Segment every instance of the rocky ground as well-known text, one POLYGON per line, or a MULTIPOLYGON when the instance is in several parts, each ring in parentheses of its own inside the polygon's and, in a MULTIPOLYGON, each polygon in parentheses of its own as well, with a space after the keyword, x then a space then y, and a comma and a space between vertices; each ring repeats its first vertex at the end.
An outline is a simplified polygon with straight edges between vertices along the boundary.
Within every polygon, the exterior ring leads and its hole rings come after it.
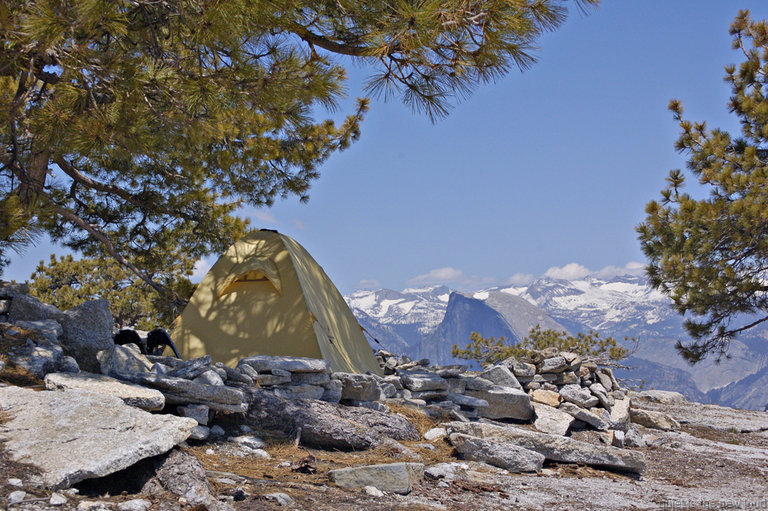
MULTIPOLYGON (((548 463, 537 475, 515 474, 481 463, 457 460, 447 440, 402 442, 421 457, 428 471, 406 496, 391 492, 381 494, 371 489, 343 489, 328 482, 328 471, 342 467, 403 462, 402 454, 383 447, 361 452, 328 451, 295 446, 284 439, 268 439, 264 449, 272 458, 254 457, 234 442, 225 440, 183 445, 180 450, 200 461, 217 501, 239 510, 255 509, 372 510, 397 509, 666 509, 768 509, 768 414, 736 410, 687 402, 657 403, 644 399, 634 399, 637 407, 665 411, 683 423, 679 431, 664 431, 639 427, 648 446, 639 450, 645 455, 646 471, 640 476, 602 470, 583 465, 548 463), (443 463, 454 463, 454 474, 442 479, 431 479, 429 468, 443 463), (316 473, 302 473, 299 465, 310 456, 316 473)), ((147 509, 186 509, 184 497, 169 491, 140 493, 137 482, 154 476, 151 468, 139 467, 110 478, 81 483, 73 489, 56 492, 66 501, 55 507, 49 503, 54 492, 24 484, 33 479, 34 469, 11 461, 0 452, 0 462, 4 469, 0 485, 0 494, 7 496, 18 490, 28 493, 20 502, 9 507, 18 510, 59 509, 147 509)), ((405 410, 422 434, 439 423, 405 410)), ((595 431, 573 432, 571 436, 600 444, 595 431)))
POLYGON ((629 392, 616 381, 611 371, 575 354, 547 349, 520 360, 509 359, 477 373, 462 366, 436 366, 379 351, 383 376, 332 372, 323 360, 288 357, 246 357, 234 368, 212 363, 210 356, 186 361, 143 354, 138 344, 116 345, 112 338, 111 316, 104 302, 88 302, 65 313, 31 298, 23 287, 0 287, 0 503, 14 511, 61 510, 96 511, 302 509, 322 510, 447 509, 768 509, 768 414, 689 402, 680 393, 659 391, 629 392))

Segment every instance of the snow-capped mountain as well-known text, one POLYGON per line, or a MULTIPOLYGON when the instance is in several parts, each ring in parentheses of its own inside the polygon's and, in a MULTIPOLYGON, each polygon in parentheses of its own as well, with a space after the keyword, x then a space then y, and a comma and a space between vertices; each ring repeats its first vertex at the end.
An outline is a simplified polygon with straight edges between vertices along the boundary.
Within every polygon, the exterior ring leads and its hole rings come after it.
MULTIPOLYGON (((487 337, 505 337, 508 342, 515 342, 524 337, 534 325, 574 333, 594 330, 622 341, 625 336, 637 338, 637 351, 633 357, 639 369, 629 377, 646 380, 646 388, 685 388, 689 397, 701 400, 706 393, 721 388, 757 372, 768 365, 768 328, 752 331, 731 343, 730 358, 718 364, 709 359, 691 368, 674 349, 675 341, 687 338, 680 318, 664 295, 648 287, 644 276, 624 275, 607 278, 591 275, 579 279, 567 280, 542 277, 525 286, 504 286, 473 293, 464 293, 440 286, 419 289, 358 291, 344 298, 367 331, 387 349, 416 358, 425 357, 438 364, 457 363, 450 354, 453 344, 463 346, 469 342, 469 333, 476 331, 487 337)), ((762 409, 765 404, 753 403, 750 407, 762 409)))
POLYGON ((639 276, 625 275, 608 279, 589 277, 573 281, 539 278, 527 286, 499 288, 499 291, 520 297, 541 308, 553 317, 603 332, 612 332, 618 329, 625 335, 634 335, 645 330, 650 325, 654 325, 677 318, 675 311, 670 308, 668 299, 661 293, 648 287, 646 279, 639 276))

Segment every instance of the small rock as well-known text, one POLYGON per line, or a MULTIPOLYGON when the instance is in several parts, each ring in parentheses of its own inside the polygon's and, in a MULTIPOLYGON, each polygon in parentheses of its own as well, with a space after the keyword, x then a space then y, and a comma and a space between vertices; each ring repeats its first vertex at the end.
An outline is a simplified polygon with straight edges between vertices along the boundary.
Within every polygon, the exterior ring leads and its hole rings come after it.
POLYGON ((428 431, 424 433, 424 439, 428 441, 432 441, 438 439, 443 438, 448 434, 444 428, 433 428, 428 431))
POLYGON ((208 370, 192 380, 198 383, 212 385, 221 386, 225 384, 221 376, 214 370, 208 370))
POLYGON ((452 444, 464 459, 482 462, 513 472, 538 472, 542 467, 545 460, 545 456, 537 452, 520 447, 511 443, 478 438, 473 436, 457 433, 452 433, 449 438, 452 444))
POLYGON ((569 402, 561 403, 560 410, 571 415, 576 419, 588 424, 599 430, 606 430, 610 428, 610 424, 609 421, 605 420, 600 416, 588 410, 586 410, 569 402))
POLYGON ((644 400, 655 403, 666 404, 683 403, 688 400, 680 393, 671 391, 655 390, 648 390, 640 392, 633 396, 633 400, 644 400))
POLYGON ((120 503, 119 503, 117 507, 119 511, 144 511, 148 510, 151 506, 151 501, 144 499, 133 499, 120 503))
POLYGON ((644 439, 635 427, 630 427, 625 433, 624 442, 624 446, 629 447, 642 448, 646 447, 646 443, 644 439))
POLYGON ((49 504, 52 506, 59 506, 65 504, 68 500, 65 496, 60 493, 56 492, 54 492, 51 496, 49 500, 49 504))
POLYGON ((517 361, 513 356, 501 362, 501 364, 509 368, 513 373, 516 377, 531 378, 535 375, 536 367, 532 364, 517 361))
POLYGON ((680 429, 680 423, 673 418, 665 413, 647 410, 642 410, 630 408, 630 416, 633 423, 644 426, 648 428, 657 429, 668 431, 676 430, 680 429))
POLYGON ((479 414, 485 417, 493 419, 506 418, 525 420, 531 419, 534 415, 534 411, 529 398, 527 394, 521 390, 507 387, 495 386, 493 388, 486 390, 467 391, 467 395, 484 400, 488 402, 488 407, 479 409, 479 414))
POLYGON ((207 426, 210 419, 210 407, 199 404, 191 404, 189 405, 177 407, 177 412, 179 416, 193 418, 202 426, 207 426))
POLYGON ((271 455, 266 451, 262 449, 254 449, 248 454, 257 458, 266 459, 271 459, 271 455))
POLYGON ((433 373, 421 370, 417 370, 415 371, 408 371, 401 374, 402 381, 405 388, 412 391, 424 391, 433 390, 448 391, 448 381, 433 373))
POLYGON ((370 401, 379 401, 383 396, 376 377, 372 375, 353 373, 337 372, 332 374, 332 378, 341 381, 343 385, 341 399, 344 400, 370 401))
POLYGON ((210 429, 206 426, 197 425, 191 429, 189 439, 199 441, 203 441, 207 439, 210 435, 210 429))
POLYGON ((448 463, 439 463, 431 466, 425 469, 425 476, 431 479, 440 480, 452 481, 459 475, 464 473, 469 467, 468 465, 454 462, 448 463))
POLYGON ((226 435, 225 431, 222 427, 218 425, 213 425, 215 426, 211 427, 210 434, 213 437, 222 437, 226 435))
POLYGON ((276 502, 279 506, 287 506, 292 504, 293 502, 292 498, 288 495, 284 493, 278 492, 274 492, 276 493, 272 493, 264 495, 265 499, 276 502))
POLYGON ((556 357, 547 358, 543 360, 539 369, 539 373, 560 373, 568 369, 568 364, 566 360, 563 356, 554 356, 556 357))
POLYGON ((338 403, 341 399, 342 394, 343 386, 342 382, 338 380, 331 380, 323 385, 324 392, 320 398, 320 400, 331 403, 338 403))
POLYGON ((548 405, 552 407, 557 408, 562 400, 562 398, 559 393, 547 390, 540 389, 538 390, 533 390, 530 395, 532 401, 542 403, 548 405))
POLYGON ((254 450, 263 448, 267 445, 262 439, 255 436, 245 435, 235 437, 230 439, 237 444, 254 450))
POLYGON ((533 405, 535 410, 536 416, 534 423, 534 427, 539 431, 546 433, 560 435, 566 435, 575 418, 571 415, 548 405, 542 403, 534 402, 533 405))
POLYGON ((293 385, 274 387, 273 391, 275 395, 282 398, 291 400, 296 399, 320 399, 325 392, 324 388, 319 386, 304 384, 299 385, 293 385))
POLYGON ((328 372, 328 364, 325 360, 302 357, 258 355, 241 359, 238 365, 246 364, 252 367, 258 372, 274 371, 274 369, 280 369, 294 373, 305 372, 328 372))
POLYGON ((601 371, 597 371, 596 375, 600 383, 604 388, 606 392, 611 392, 613 389, 613 384, 609 375, 601 371))
POLYGON ((365 486, 364 489, 365 493, 370 496, 375 497, 383 497, 384 493, 374 486, 365 486))
POLYGON ((19 503, 24 500, 26 496, 26 492, 21 490, 16 491, 12 492, 8 495, 7 500, 8 506, 14 505, 19 503))
POLYGON ((368 486, 374 486, 380 490, 404 494, 410 493, 415 483, 423 477, 424 471, 424 465, 420 463, 395 463, 391 464, 385 464, 343 468, 329 471, 329 480, 341 487, 352 488, 358 488, 368 486))
POLYGON ((482 372, 482 373, 478 376, 498 385, 520 389, 522 389, 520 384, 510 369, 503 365, 495 365, 482 372))
POLYGON ((243 488, 239 487, 235 490, 233 497, 233 500, 237 502, 245 500, 249 495, 243 488))
POLYGON ((18 487, 23 487, 23 482, 21 479, 15 478, 9 478, 7 483, 11 486, 18 487))
POLYGON ((597 405, 599 402, 598 398, 593 396, 589 390, 575 384, 573 384, 564 386, 558 391, 565 401, 569 402, 584 408, 590 408, 597 405))

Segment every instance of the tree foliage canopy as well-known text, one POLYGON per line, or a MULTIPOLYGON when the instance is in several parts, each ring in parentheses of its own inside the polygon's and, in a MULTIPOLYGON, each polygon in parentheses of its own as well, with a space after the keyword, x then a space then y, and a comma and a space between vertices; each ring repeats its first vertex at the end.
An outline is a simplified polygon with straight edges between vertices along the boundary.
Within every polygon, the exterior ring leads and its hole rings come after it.
MULTIPOLYGON (((129 327, 150 330, 157 327, 169 328, 176 314, 172 306, 145 283, 137 279, 112 258, 88 258, 76 260, 70 255, 59 257, 52 255, 47 265, 42 260, 30 278, 30 293, 45 303, 49 303, 63 310, 68 310, 88 300, 107 299, 117 328, 129 327)), ((194 285, 184 277, 173 282, 162 282, 166 287, 173 290, 184 299, 192 295, 194 285)))
POLYGON ((54 240, 90 256, 109 254, 152 286, 170 274, 188 272, 199 256, 222 251, 246 231, 247 224, 233 215, 239 206, 269 206, 275 198, 295 195, 305 200, 319 165, 335 151, 346 148, 357 136, 368 101, 364 99, 339 123, 318 118, 324 108, 333 110, 345 93, 346 74, 339 58, 366 63, 372 71, 366 90, 373 95, 395 96, 434 119, 445 114, 452 102, 515 67, 525 69, 533 63, 536 40, 545 31, 555 29, 564 21, 568 2, 587 8, 600 0, 375 1, 341 0, 310 2, 242 0, 8 0, 0 3, 0 181, 3 197, 17 196, 16 211, 38 220, 54 240))
POLYGON ((586 334, 580 332, 575 336, 563 331, 549 329, 543 330, 537 324, 520 343, 513 345, 506 345, 504 336, 498 339, 493 337, 485 338, 477 332, 473 332, 470 337, 471 342, 462 349, 455 344, 452 349, 452 355, 459 358, 478 361, 484 366, 500 362, 510 357, 521 358, 528 358, 532 351, 538 351, 553 347, 560 351, 566 351, 576 353, 586 360, 593 361, 601 365, 612 365, 624 359, 630 354, 630 350, 622 346, 612 337, 603 337, 597 331, 592 331, 586 334))
POLYGON ((687 169, 709 193, 705 198, 696 198, 683 191, 686 177, 682 170, 672 170, 659 200, 650 202, 646 208, 647 218, 637 229, 642 247, 649 260, 647 271, 652 286, 668 295, 679 313, 688 316, 684 324, 693 341, 678 342, 677 348, 689 362, 696 363, 712 353, 719 359, 727 354, 729 343, 736 335, 768 319, 768 97, 768 23, 750 19, 749 11, 741 11, 732 24, 733 46, 743 54, 744 60, 739 66, 727 65, 725 79, 732 91, 728 107, 740 120, 741 133, 735 136, 721 129, 708 129, 706 122, 694 122, 684 119, 681 103, 674 99, 669 107, 682 130, 675 147, 688 156, 687 169))

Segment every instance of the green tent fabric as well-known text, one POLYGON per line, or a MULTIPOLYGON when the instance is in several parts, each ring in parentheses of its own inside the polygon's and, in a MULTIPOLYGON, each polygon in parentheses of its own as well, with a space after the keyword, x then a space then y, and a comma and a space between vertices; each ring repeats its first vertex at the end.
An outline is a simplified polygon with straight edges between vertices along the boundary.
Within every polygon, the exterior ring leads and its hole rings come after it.
POLYGON ((382 373, 359 324, 341 295, 323 270, 305 249, 290 237, 270 230, 260 230, 250 234, 235 243, 220 257, 200 283, 185 309, 175 322, 172 338, 184 358, 192 358, 209 354, 213 360, 231 365, 244 357, 258 354, 312 357, 326 359, 332 371, 382 373))

